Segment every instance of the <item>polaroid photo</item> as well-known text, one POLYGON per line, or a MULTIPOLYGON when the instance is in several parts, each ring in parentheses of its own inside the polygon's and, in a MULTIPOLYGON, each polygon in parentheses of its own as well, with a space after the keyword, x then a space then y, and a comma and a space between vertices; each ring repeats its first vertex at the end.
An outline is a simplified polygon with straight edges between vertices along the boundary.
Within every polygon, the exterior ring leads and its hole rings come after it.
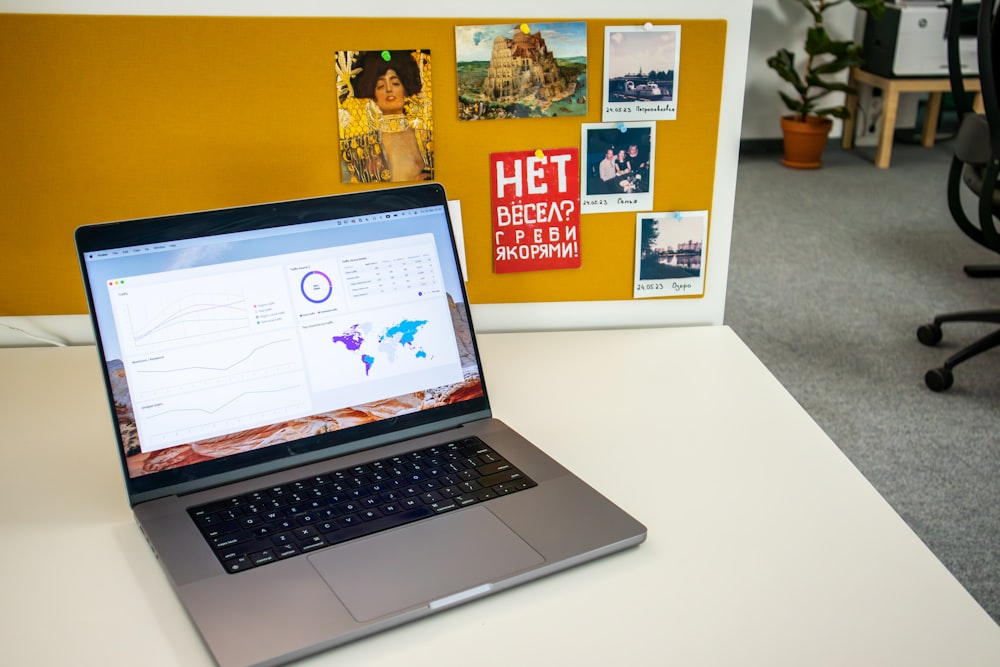
POLYGON ((637 213, 634 298, 704 296, 704 282, 705 260, 707 248, 708 211, 644 213, 637 213))
POLYGON ((653 199, 655 140, 655 122, 626 124, 620 123, 583 124, 581 139, 581 213, 594 213, 651 210, 653 199))
POLYGON ((434 180, 433 125, 430 50, 420 50, 342 51, 336 53, 336 81, 339 105, 338 114, 341 176, 344 183, 405 182, 434 180))
POLYGON ((666 26, 647 25, 643 26, 610 26, 605 28, 605 56, 603 121, 675 120, 677 111, 680 44, 681 29, 678 25, 666 26))
POLYGON ((587 22, 516 23, 514 24, 455 26, 458 109, 460 120, 512 119, 545 117, 584 116, 587 112, 587 22))

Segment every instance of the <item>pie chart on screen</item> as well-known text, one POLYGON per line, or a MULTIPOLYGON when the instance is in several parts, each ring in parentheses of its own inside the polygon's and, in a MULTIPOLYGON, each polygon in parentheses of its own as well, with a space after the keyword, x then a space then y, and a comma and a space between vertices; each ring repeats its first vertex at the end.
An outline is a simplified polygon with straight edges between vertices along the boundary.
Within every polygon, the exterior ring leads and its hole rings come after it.
POLYGON ((332 295, 332 282, 328 276, 322 272, 314 270, 307 273, 303 278, 300 285, 300 289, 304 297, 309 301, 313 303, 323 303, 332 295))

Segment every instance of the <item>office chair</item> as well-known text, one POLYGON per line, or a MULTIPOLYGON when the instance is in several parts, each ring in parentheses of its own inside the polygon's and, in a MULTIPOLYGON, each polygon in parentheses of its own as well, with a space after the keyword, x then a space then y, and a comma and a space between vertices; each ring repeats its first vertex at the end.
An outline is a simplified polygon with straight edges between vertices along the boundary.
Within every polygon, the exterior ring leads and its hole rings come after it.
MULTIPOLYGON (((964 233, 983 246, 1000 253, 1000 233, 994 220, 994 214, 1000 216, 1000 188, 997 183, 1000 172, 1000 106, 995 75, 999 54, 993 40, 994 18, 994 2, 987 0, 980 3, 977 32, 979 74, 984 114, 974 113, 963 86, 958 44, 962 11, 962 0, 953 0, 948 32, 948 52, 949 74, 953 96, 960 120, 947 186, 949 210, 955 222, 964 233), (963 187, 967 187, 977 198, 977 226, 966 214, 961 199, 963 187)), ((992 333, 963 348, 947 359, 941 367, 929 370, 925 375, 925 383, 929 389, 938 392, 947 390, 954 382, 952 368, 975 356, 1000 345, 1000 328, 992 333)), ((918 327, 917 338, 923 345, 934 346, 942 340, 942 323, 960 321, 973 322, 1000 323, 1000 308, 950 313, 936 316, 932 323, 918 327)), ((972 277, 1000 277, 1000 267, 984 266, 967 266, 964 271, 972 277)))

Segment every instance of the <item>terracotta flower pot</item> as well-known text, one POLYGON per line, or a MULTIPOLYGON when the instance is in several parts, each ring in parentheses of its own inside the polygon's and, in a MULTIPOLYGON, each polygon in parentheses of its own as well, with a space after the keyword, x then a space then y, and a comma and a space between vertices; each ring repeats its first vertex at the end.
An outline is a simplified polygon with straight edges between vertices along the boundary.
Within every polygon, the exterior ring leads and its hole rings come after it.
POLYGON ((798 120, 796 116, 785 116, 780 119, 784 138, 784 159, 781 163, 789 167, 803 169, 815 169, 821 166, 821 156, 827 142, 832 125, 832 120, 825 117, 807 116, 805 122, 798 120))

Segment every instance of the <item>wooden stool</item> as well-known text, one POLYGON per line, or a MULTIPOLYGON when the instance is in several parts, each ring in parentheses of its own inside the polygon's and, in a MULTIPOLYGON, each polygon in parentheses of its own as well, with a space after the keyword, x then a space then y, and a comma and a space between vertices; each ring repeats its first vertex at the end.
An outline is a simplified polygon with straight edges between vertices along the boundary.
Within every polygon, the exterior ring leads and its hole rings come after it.
MULTIPOLYGON (((868 84, 883 91, 883 106, 876 151, 875 166, 884 169, 889 167, 900 93, 909 92, 925 92, 929 94, 926 116, 922 130, 921 144, 928 148, 934 145, 937 126, 940 114, 943 93, 951 91, 949 77, 907 78, 892 78, 880 76, 854 67, 850 72, 849 86, 856 88, 858 84, 868 84)), ((846 94, 846 105, 851 115, 843 123, 841 148, 848 149, 853 148, 858 102, 857 95, 846 94)), ((963 78, 965 90, 977 92, 974 105, 977 110, 982 110, 979 77, 963 78)))

